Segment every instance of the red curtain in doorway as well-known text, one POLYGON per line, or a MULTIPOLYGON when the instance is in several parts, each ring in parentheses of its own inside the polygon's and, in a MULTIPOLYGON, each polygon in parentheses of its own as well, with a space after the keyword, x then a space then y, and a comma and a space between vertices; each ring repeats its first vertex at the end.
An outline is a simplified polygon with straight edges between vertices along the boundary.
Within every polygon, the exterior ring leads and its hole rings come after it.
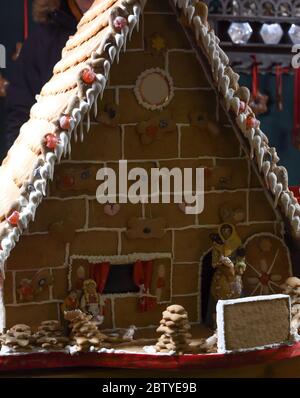
POLYGON ((134 281, 136 285, 140 288, 140 293, 141 295, 139 299, 138 308, 140 312, 146 312, 154 308, 157 302, 156 298, 150 295, 150 289, 152 280, 153 270, 153 261, 142 261, 138 260, 135 264, 134 269, 134 281))
POLYGON ((91 264, 90 271, 90 278, 94 280, 97 284, 97 292, 101 294, 102 294, 106 285, 107 280, 109 273, 110 267, 110 263, 108 262, 101 262, 103 263, 95 264, 91 264))

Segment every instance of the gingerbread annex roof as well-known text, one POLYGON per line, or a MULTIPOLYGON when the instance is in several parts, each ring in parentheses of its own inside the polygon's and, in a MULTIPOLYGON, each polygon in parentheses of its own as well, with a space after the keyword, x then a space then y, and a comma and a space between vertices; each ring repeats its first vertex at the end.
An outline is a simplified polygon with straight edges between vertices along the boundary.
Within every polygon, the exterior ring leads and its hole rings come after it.
MULTIPOLYGON (((79 22, 76 34, 68 40, 62 54, 62 58, 54 67, 52 79, 46 83, 31 110, 29 121, 22 126, 19 135, 0 168, 0 237, 1 243, 0 264, 3 271, 5 262, 20 236, 34 218, 36 210, 46 192, 47 183, 53 176, 55 164, 71 151, 71 139, 73 134, 83 140, 85 127, 89 129, 89 114, 93 106, 96 113, 97 99, 102 95, 108 80, 110 68, 114 61, 118 61, 121 49, 126 50, 126 41, 131 38, 133 30, 139 26, 139 19, 147 0, 95 0, 92 7, 79 22), (84 119, 88 122, 83 124, 84 119)), ((192 45, 196 47, 199 60, 220 101, 224 107, 245 150, 256 163, 257 170, 263 184, 270 193, 275 206, 279 209, 296 236, 300 235, 300 207, 288 187, 287 173, 284 167, 278 165, 279 159, 274 148, 270 148, 266 135, 262 132, 253 112, 248 105, 250 94, 247 88, 238 86, 239 77, 230 67, 228 58, 219 45, 219 40, 208 24, 207 5, 197 0, 170 0, 176 15, 180 20, 188 35, 193 35, 192 45)))

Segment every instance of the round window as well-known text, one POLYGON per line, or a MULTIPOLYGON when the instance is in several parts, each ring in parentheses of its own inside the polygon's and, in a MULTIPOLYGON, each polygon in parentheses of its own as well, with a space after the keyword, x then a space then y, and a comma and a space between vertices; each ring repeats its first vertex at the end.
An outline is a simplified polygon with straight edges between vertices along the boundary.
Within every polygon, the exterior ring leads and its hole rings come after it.
POLYGON ((159 68, 145 70, 138 78, 135 89, 135 94, 139 103, 145 108, 149 110, 157 110, 162 109, 168 105, 173 98, 174 94, 173 81, 169 74, 163 70, 159 68))

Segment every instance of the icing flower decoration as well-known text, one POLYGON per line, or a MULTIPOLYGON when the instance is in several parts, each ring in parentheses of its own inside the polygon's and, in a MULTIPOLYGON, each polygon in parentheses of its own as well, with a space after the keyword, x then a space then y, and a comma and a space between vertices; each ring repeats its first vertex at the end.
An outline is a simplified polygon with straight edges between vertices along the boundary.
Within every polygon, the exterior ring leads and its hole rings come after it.
POLYGON ((167 50, 167 45, 165 40, 162 36, 157 33, 153 34, 149 40, 149 44, 150 50, 151 50, 156 53, 159 53, 167 50))
POLYGON ((161 113, 147 121, 141 122, 137 127, 137 131, 140 136, 141 142, 144 144, 150 144, 155 141, 161 139, 165 133, 172 132, 176 130, 176 125, 167 112, 163 112, 165 113, 161 113))
POLYGON ((121 208, 119 204, 111 204, 109 203, 104 206, 104 214, 112 217, 116 215, 120 212, 121 208))
POLYGON ((118 16, 114 19, 113 24, 113 25, 116 30, 120 31, 128 25, 128 22, 126 18, 121 16, 118 16))
POLYGON ((114 127, 118 126, 119 120, 119 110, 118 106, 114 103, 106 103, 102 109, 101 108, 98 116, 96 120, 108 126, 114 127))
POLYGON ((81 78, 82 76, 82 80, 85 84, 90 85, 94 83, 96 79, 96 75, 94 71, 90 68, 86 68, 82 71, 81 78))
POLYGON ((74 186, 75 184, 75 178, 73 176, 69 175, 65 175, 62 180, 62 184, 64 188, 70 188, 74 186))
POLYGON ((84 180, 85 180, 91 177, 91 173, 90 170, 84 170, 81 174, 81 179, 84 180))
POLYGON ((282 292, 282 285, 287 278, 291 275, 291 266, 288 249, 283 241, 279 237, 268 234, 258 234, 250 238, 246 244, 246 255, 247 269, 243 277, 245 290, 245 294, 248 296, 255 296, 267 294, 274 294, 282 292))
POLYGON ((256 128, 259 126, 259 121, 253 116, 249 115, 246 120, 246 125, 247 129, 256 128))
POLYGON ((191 126, 197 127, 201 130, 207 132, 208 132, 215 136, 219 135, 220 131, 220 130, 217 124, 209 119, 206 113, 205 113, 197 111, 196 112, 192 112, 189 116, 191 126))
POLYGON ((10 224, 15 226, 18 225, 18 224, 20 220, 20 213, 17 211, 13 211, 7 218, 7 220, 10 224))
POLYGON ((70 129, 72 117, 69 115, 64 115, 62 116, 61 117, 59 123, 61 129, 64 130, 68 130, 70 129))
POLYGON ((52 150, 56 149, 57 146, 59 142, 59 139, 57 135, 53 134, 47 134, 45 138, 45 144, 47 148, 52 150))

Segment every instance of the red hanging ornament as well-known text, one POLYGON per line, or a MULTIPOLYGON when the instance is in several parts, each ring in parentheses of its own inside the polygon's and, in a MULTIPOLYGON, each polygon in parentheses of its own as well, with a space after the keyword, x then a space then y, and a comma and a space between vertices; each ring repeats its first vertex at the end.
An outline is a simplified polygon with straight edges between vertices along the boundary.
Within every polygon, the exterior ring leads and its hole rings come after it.
POLYGON ((293 142, 296 147, 300 150, 300 68, 299 68, 295 70, 294 89, 294 117, 293 136, 293 142))
POLYGON ((289 73, 289 68, 283 68, 282 66, 278 65, 276 65, 276 102, 278 111, 283 111, 283 74, 285 73, 289 73))
POLYGON ((252 91, 250 100, 249 104, 255 114, 258 115, 265 113, 269 110, 267 106, 269 98, 267 95, 264 95, 260 92, 259 87, 259 69, 257 60, 255 54, 251 57, 253 58, 252 75, 252 91))

